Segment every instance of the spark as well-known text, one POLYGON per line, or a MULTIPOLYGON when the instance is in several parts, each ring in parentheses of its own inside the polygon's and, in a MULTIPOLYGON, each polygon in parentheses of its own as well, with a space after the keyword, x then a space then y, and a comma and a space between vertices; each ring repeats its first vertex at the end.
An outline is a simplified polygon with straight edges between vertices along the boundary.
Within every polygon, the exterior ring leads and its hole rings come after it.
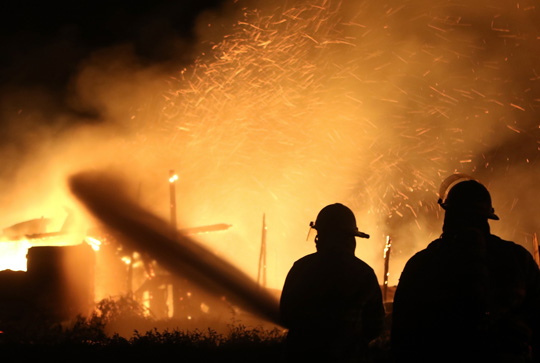
POLYGON ((518 129, 510 125, 507 125, 508 128, 513 131, 519 134, 520 133, 522 132, 518 129))
POLYGON ((522 111, 524 111, 526 110, 522 107, 518 105, 511 103, 510 102, 510 106, 511 106, 522 111))
POLYGON ((190 215, 207 216, 213 205, 201 206, 199 201, 209 199, 223 207, 223 216, 236 216, 240 205, 267 210, 273 206, 280 223, 273 223, 287 235, 300 228, 292 225, 297 219, 295 211, 318 210, 326 201, 339 199, 349 203, 358 214, 372 216, 371 225, 380 235, 395 234, 388 222, 395 215, 420 224, 418 220, 437 210, 435 193, 439 182, 454 171, 476 173, 480 170, 498 170, 504 158, 494 152, 514 137, 530 135, 537 122, 540 99, 536 96, 538 56, 526 53, 537 48, 538 30, 529 13, 510 11, 511 3, 490 9, 474 1, 465 6, 423 4, 417 9, 414 1, 394 6, 388 2, 347 2, 315 0, 255 9, 247 8, 228 33, 191 67, 181 70, 170 79, 171 88, 164 94, 161 127, 168 130, 172 148, 183 168, 182 179, 192 187, 185 203, 190 215), (516 110, 524 112, 514 122, 516 110))

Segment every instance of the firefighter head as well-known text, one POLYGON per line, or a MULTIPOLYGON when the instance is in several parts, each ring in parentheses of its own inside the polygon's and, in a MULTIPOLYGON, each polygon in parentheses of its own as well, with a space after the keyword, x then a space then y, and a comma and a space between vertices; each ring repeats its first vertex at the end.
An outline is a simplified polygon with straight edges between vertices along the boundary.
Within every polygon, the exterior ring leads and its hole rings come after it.
POLYGON ((359 231, 356 224, 356 220, 353 212, 347 207, 340 203, 336 203, 324 207, 319 213, 315 222, 311 222, 309 225, 317 231, 316 243, 318 247, 322 245, 331 244, 331 245, 348 244, 356 244, 354 237, 369 238, 369 235, 359 231))
POLYGON ((499 218, 494 212, 492 205, 490 194, 484 185, 475 180, 469 179, 456 184, 451 188, 443 202, 441 198, 438 202, 445 211, 443 229, 443 233, 449 232, 468 231, 475 231, 475 234, 482 235, 486 235, 490 234, 490 227, 488 221, 489 219, 498 220, 499 218))
POLYGON ((494 214, 494 210, 493 208, 490 194, 484 185, 474 180, 467 180, 455 184, 450 190, 445 200, 440 204, 445 211, 452 213, 456 213, 481 217, 488 219, 499 220, 498 216, 494 214))

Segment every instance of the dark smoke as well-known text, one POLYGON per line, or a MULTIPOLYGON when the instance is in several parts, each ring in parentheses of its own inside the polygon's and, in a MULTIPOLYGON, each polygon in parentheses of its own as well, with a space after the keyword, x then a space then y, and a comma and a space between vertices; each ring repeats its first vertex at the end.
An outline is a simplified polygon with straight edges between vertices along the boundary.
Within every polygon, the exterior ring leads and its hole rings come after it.
MULTIPOLYGON (((9 0, 4 2, 0 18, 0 42, 2 46, 2 56, 0 60, 0 126, 4 130, 0 135, 0 155, 7 162, 0 171, 0 177, 6 177, 16 172, 26 163, 40 153, 40 146, 44 140, 58 142, 75 128, 90 124, 109 124, 119 122, 99 101, 94 99, 84 88, 90 88, 96 92, 103 89, 86 85, 80 86, 79 76, 89 68, 99 68, 99 74, 95 81, 101 83, 115 77, 118 70, 129 71, 131 77, 139 69, 160 69, 153 74, 168 74, 191 63, 198 52, 199 42, 196 25, 198 17, 208 12, 218 12, 224 0, 179 1, 161 0, 141 4, 125 1, 84 0, 71 3, 55 1, 43 3, 34 1, 15 1, 9 0), (117 68, 106 65, 113 58, 117 68)), ((136 88, 141 79, 135 79, 128 87, 136 88)), ((114 84, 119 79, 113 79, 108 82, 114 84)))
MULTIPOLYGON (((0 14, 0 43, 3 47, 0 63, 0 155, 2 162, 0 169, 0 199, 4 212, 0 216, 0 227, 6 227, 25 219, 52 215, 50 205, 70 204, 64 196, 60 197, 56 191, 58 185, 64 184, 64 166, 78 170, 96 166, 98 149, 109 146, 118 134, 127 140, 139 125, 131 120, 135 109, 144 107, 161 96, 164 80, 172 73, 191 64, 200 51, 199 20, 224 15, 223 0, 178 1, 172 0, 160 0, 142 3, 123 1, 83 0, 72 3, 54 1, 43 3, 25 0, 8 0, 3 2, 0 14), (64 157, 77 153, 76 163, 64 157), (93 161, 86 157, 91 151, 93 161)), ((116 156, 113 161, 125 164, 121 157, 116 156)), ((145 119, 139 123, 150 123, 153 119, 145 119)), ((121 148, 113 141, 115 151, 121 148)))

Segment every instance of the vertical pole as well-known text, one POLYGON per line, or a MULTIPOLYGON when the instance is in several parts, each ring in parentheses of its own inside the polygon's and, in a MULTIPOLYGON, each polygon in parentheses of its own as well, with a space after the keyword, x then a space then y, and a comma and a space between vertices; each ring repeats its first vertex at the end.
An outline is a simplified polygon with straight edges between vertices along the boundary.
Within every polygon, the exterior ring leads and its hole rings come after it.
MULTIPOLYGON (((172 231, 176 234, 177 230, 176 201, 176 181, 178 180, 178 176, 175 174, 174 170, 170 170, 169 173, 170 197, 170 222, 172 231)), ((171 282, 171 291, 167 288, 167 293, 172 293, 172 305, 170 308, 172 308, 172 313, 169 308, 168 315, 170 316, 177 317, 181 309, 179 295, 179 288, 178 283, 175 278, 171 282)), ((166 304, 166 306, 171 304, 166 304)))
POLYGON ((265 220, 265 214, 263 214, 262 230, 261 247, 259 261, 259 266, 257 279, 257 283, 265 288, 267 283, 266 278, 266 238, 267 228, 265 220), (262 283, 260 282, 262 277, 262 283))
POLYGON ((177 231, 176 210, 176 193, 175 188, 176 182, 178 178, 176 174, 175 175, 174 170, 170 170, 169 174, 170 192, 170 221, 173 231, 177 231))
POLYGON ((383 296, 383 302, 387 302, 388 276, 389 278, 389 264, 391 248, 391 240, 390 236, 387 236, 386 241, 384 252, 384 275, 383 296))

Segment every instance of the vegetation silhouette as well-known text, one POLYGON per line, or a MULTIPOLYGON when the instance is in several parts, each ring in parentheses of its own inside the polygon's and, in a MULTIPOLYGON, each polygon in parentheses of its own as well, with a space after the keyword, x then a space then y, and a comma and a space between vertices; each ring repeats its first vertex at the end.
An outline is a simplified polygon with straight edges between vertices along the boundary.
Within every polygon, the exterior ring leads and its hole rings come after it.
POLYGON ((164 359, 172 356, 181 357, 184 362, 203 362, 222 361, 230 358, 236 361, 250 361, 271 362, 280 361, 283 330, 277 328, 269 329, 262 327, 248 327, 240 323, 228 325, 224 332, 219 332, 210 327, 205 330, 195 329, 160 329, 158 326, 166 324, 144 315, 146 310, 129 297, 106 298, 99 302, 91 315, 87 317, 79 316, 71 322, 53 322, 45 320, 27 319, 1 322, 0 347, 4 361, 12 361, 38 358, 46 355, 54 357, 56 361, 132 361, 136 362, 151 359, 164 359), (129 337, 123 336, 113 330, 127 320, 133 324, 148 327, 143 331, 135 329, 129 337))

